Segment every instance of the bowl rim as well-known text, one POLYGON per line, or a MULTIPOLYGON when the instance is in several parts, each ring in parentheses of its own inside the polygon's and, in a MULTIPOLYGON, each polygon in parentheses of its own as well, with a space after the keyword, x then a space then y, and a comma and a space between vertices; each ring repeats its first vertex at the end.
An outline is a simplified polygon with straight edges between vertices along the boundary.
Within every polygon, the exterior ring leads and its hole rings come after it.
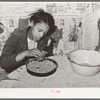
POLYGON ((100 67, 100 65, 92 65, 86 66, 82 64, 75 63, 74 61, 69 61, 71 62, 78 65, 86 67, 100 67))
POLYGON ((74 50, 69 53, 71 53, 81 51, 83 52, 84 51, 88 52, 86 51, 89 51, 99 53, 100 53, 99 51, 88 49, 77 49, 79 50, 74 50))

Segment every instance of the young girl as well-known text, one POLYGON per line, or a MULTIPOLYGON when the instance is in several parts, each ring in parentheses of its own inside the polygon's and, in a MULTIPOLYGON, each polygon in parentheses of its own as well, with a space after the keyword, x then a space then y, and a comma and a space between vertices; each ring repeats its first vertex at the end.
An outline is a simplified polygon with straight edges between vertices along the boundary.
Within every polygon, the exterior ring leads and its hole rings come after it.
POLYGON ((30 57, 34 57, 38 59, 39 61, 44 59, 46 57, 44 56, 49 56, 53 55, 53 43, 51 37, 50 39, 50 35, 54 30, 54 20, 53 16, 41 9, 41 10, 36 11, 36 12, 31 14, 30 21, 30 26, 22 30, 17 30, 13 32, 6 42, 6 43, 2 52, 1 58, 0 60, 0 64, 1 68, 2 68, 9 72, 10 71, 12 71, 26 63, 29 59, 30 57), (48 46, 48 40, 50 40, 51 38, 51 41, 48 46))

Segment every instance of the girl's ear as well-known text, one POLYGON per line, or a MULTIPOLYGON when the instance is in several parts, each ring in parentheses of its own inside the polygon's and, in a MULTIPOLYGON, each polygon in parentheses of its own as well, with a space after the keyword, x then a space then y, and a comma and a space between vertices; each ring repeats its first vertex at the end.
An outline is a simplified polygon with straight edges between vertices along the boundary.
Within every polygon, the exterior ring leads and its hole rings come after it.
POLYGON ((34 21, 31 21, 30 24, 31 27, 34 26, 34 21))

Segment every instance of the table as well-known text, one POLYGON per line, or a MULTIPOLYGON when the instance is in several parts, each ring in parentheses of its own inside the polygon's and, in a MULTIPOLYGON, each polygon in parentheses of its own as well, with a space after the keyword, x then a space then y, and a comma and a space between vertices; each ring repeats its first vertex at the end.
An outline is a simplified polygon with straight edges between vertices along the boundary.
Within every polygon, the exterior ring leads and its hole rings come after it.
POLYGON ((81 87, 100 87, 100 73, 97 74, 97 75, 90 77, 84 77, 79 75, 74 72, 70 64, 70 62, 66 55, 62 56, 53 56, 49 58, 56 60, 58 64, 58 67, 55 73, 49 76, 43 77, 39 77, 31 75, 28 72, 27 74, 26 66, 24 65, 19 68, 8 75, 6 76, 8 77, 0 82, 0 87, 3 88, 61 88, 76 87, 76 88, 81 87))

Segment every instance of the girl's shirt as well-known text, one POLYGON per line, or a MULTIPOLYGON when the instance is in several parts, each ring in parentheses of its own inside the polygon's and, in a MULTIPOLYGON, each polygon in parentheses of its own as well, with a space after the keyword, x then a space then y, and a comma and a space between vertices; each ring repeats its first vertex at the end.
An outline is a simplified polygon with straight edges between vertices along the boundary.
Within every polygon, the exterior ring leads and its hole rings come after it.
POLYGON ((27 39, 28 45, 28 49, 32 49, 37 48, 37 42, 35 42, 35 41, 28 38, 27 39))

